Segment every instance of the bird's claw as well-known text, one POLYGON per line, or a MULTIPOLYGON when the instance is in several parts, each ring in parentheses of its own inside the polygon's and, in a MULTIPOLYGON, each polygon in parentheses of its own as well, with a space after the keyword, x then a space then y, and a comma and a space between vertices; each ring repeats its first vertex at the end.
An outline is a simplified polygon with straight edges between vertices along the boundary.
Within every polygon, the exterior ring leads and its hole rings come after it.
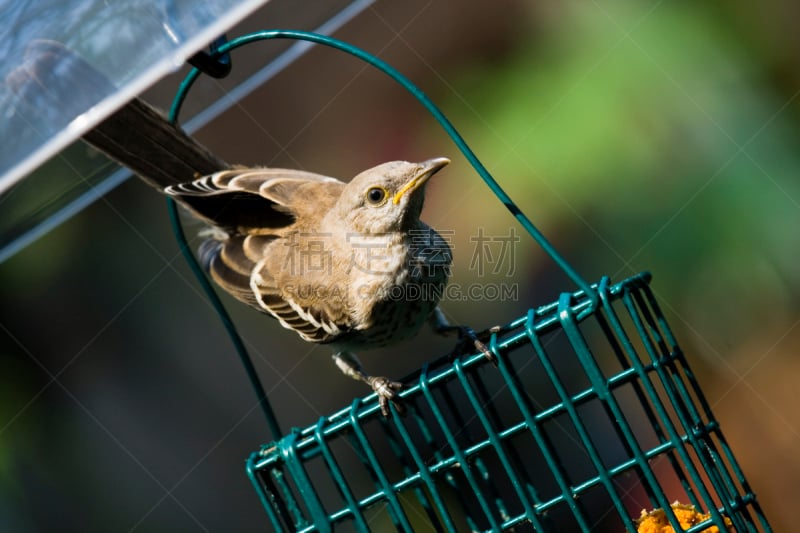
POLYGON ((454 356, 463 354, 470 349, 470 342, 473 347, 482 353, 488 361, 497 367, 497 359, 487 346, 484 341, 488 341, 493 333, 499 332, 499 327, 490 328, 478 334, 470 327, 461 325, 463 326, 456 326, 458 332, 459 342, 453 353, 454 356))
POLYGON ((377 395, 381 412, 384 417, 389 418, 391 415, 389 404, 391 401, 400 415, 405 414, 405 409, 401 402, 398 393, 405 387, 402 383, 394 381, 382 376, 369 376, 368 383, 377 395))

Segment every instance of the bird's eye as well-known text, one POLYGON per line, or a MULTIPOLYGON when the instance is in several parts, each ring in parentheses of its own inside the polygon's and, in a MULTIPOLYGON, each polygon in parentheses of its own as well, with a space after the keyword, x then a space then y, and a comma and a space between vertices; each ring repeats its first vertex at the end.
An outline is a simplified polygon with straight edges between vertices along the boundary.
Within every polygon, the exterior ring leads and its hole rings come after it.
POLYGON ((388 192, 382 187, 370 187, 366 192, 366 198, 369 204, 376 206, 380 206, 385 202, 388 197, 388 192))

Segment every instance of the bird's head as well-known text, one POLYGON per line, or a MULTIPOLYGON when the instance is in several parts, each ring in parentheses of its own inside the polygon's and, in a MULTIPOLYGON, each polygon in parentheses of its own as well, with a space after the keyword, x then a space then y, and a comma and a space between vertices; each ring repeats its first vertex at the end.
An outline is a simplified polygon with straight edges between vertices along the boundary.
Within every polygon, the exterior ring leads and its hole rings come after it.
POLYGON ((375 234, 412 229, 418 220, 423 207, 425 186, 429 178, 451 161, 446 158, 435 158, 418 163, 395 161, 382 164, 360 173, 346 185, 334 209, 339 219, 345 221, 348 229, 361 233, 370 233, 375 234))

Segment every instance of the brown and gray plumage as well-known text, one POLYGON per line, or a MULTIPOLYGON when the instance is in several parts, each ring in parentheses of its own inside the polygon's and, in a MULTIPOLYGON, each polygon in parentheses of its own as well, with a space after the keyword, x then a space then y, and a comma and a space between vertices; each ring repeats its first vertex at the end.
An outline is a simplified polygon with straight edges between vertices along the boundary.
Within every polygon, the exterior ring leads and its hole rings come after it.
MULTIPOLYGON (((383 164, 359 174, 348 183, 304 171, 260 168, 232 168, 145 102, 134 99, 83 136, 85 141, 132 170, 151 186, 170 195, 213 228, 212 235, 201 247, 201 261, 218 285, 238 299, 275 318, 307 341, 332 345, 336 362, 345 374, 368 383, 378 394, 384 415, 402 385, 387 378, 368 376, 353 352, 387 345, 415 335, 427 319, 438 333, 456 332, 491 359, 491 354, 470 328, 448 325, 437 305, 439 296, 447 281, 451 257, 446 241, 419 219, 427 180, 449 162, 446 158, 434 159, 421 163, 396 162, 383 164), (306 258, 319 262, 304 267, 306 258)), ((27 115, 49 121, 40 112, 53 107, 42 98, 58 98, 64 87, 92 87, 95 92, 78 91, 72 105, 76 114, 92 106, 99 98, 114 91, 113 84, 89 64, 61 44, 50 41, 34 41, 25 55, 24 61, 6 80, 27 115)))
POLYGON ((389 413, 388 402, 395 399, 402 385, 386 378, 366 374, 354 352, 387 346, 413 336, 429 321, 437 332, 464 332, 486 353, 486 349, 468 328, 449 326, 436 306, 450 275, 451 253, 447 241, 420 219, 426 182, 450 161, 444 157, 417 163, 391 161, 365 171, 348 182, 303 171, 268 168, 247 168, 221 171, 181 185, 167 187, 164 191, 180 200, 198 216, 220 229, 201 245, 200 260, 213 280, 232 296, 273 317, 306 341, 331 345, 337 366, 347 375, 368 383, 378 395, 384 415, 389 413))

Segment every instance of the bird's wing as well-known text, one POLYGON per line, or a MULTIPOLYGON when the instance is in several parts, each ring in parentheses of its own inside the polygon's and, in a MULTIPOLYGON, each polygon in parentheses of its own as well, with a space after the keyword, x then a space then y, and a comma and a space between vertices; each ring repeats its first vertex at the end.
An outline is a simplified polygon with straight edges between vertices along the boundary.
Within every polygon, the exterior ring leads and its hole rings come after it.
POLYGON ((269 237, 255 237, 260 243, 246 242, 249 238, 239 234, 222 241, 211 238, 202 243, 198 253, 199 259, 204 269, 221 288, 239 300, 254 307, 259 308, 259 304, 250 286, 250 277, 256 262, 246 255, 246 245, 250 247, 260 246, 265 249, 269 242, 269 237))
POLYGON ((283 326, 296 332, 306 341, 318 343, 331 342, 352 329, 350 314, 346 310, 346 294, 333 293, 327 276, 300 275, 292 276, 293 269, 300 258, 289 255, 297 252, 288 243, 288 238, 263 235, 235 235, 223 241, 210 239, 203 243, 200 250, 201 262, 214 281, 227 292, 241 301, 276 318, 283 326))
POLYGON ((322 212, 332 206, 345 184, 336 179, 304 171, 272 168, 242 168, 217 172, 187 183, 166 187, 164 192, 182 202, 199 217, 219 227, 241 233, 265 233, 271 229, 282 228, 307 215, 322 212))
POLYGON ((315 235, 318 220, 333 206, 340 195, 344 184, 336 179, 302 171, 265 168, 261 169, 237 169, 221 171, 184 184, 167 187, 164 192, 181 200, 204 219, 229 231, 225 238, 210 238, 201 245, 200 260, 206 270, 219 286, 236 298, 277 319, 283 326, 296 332, 305 340, 319 343, 330 342, 351 329, 350 316, 347 312, 346 295, 331 295, 327 276, 303 272, 298 263, 306 259, 293 240, 298 235, 315 235))

